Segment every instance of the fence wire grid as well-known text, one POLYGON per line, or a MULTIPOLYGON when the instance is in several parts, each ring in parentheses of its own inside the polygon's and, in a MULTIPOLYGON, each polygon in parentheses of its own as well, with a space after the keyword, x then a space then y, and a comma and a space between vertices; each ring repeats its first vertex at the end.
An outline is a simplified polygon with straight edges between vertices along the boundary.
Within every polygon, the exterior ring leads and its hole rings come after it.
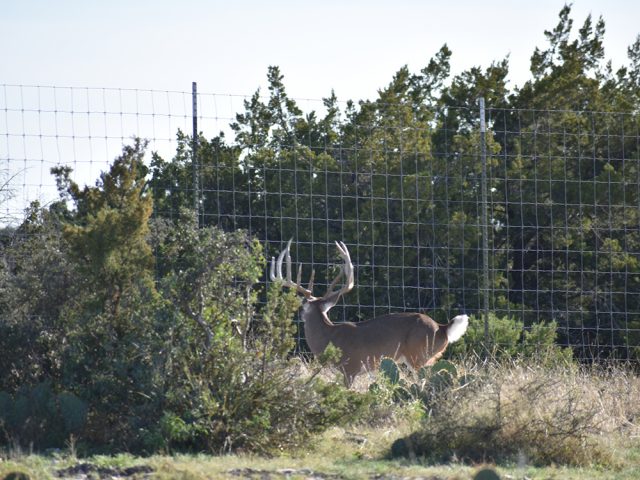
MULTIPOLYGON (((351 251, 357 285, 330 314, 335 321, 359 320, 394 311, 421 311, 441 322, 463 312, 482 322, 482 313, 521 320, 524 330, 539 322, 557 322, 560 344, 571 346, 579 359, 610 357, 637 360, 640 341, 640 128, 639 116, 626 113, 483 108, 477 104, 416 113, 404 117, 406 105, 384 105, 388 117, 359 115, 332 127, 308 119, 305 135, 272 127, 260 137, 235 115, 249 108, 258 97, 152 90, 2 85, 0 95, 1 219, 6 231, 20 222, 26 206, 35 199, 45 206, 59 197, 50 167, 70 165, 77 184, 92 184, 134 136, 149 140, 148 155, 182 167, 187 174, 169 178, 166 172, 150 179, 157 216, 173 218, 185 204, 197 209, 201 225, 217 225, 228 230, 243 228, 263 243, 267 257, 278 254, 289 238, 293 238, 292 256, 308 276, 314 268, 320 293, 336 272, 335 240, 343 240, 351 251), (192 134, 194 127, 199 134, 195 143, 192 134)), ((325 101, 297 100, 298 104, 322 118, 328 108, 325 101)))

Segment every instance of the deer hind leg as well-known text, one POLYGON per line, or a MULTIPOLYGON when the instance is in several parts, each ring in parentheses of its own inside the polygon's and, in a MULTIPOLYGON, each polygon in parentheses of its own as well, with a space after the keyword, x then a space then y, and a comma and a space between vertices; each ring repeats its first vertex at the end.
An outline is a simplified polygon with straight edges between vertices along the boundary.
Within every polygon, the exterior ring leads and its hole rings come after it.
POLYGON ((353 382, 354 378, 355 377, 350 374, 349 374, 343 367, 342 372, 344 376, 344 384, 347 389, 349 389, 353 382))
POLYGON ((419 369, 425 365, 426 361, 427 360, 426 355, 415 355, 411 357, 410 358, 410 359, 406 364, 413 373, 417 373, 419 369))
POLYGON ((406 365, 415 372, 424 366, 429 364, 432 357, 433 343, 433 338, 429 336, 419 335, 413 335, 406 342, 405 347, 401 353, 406 365))
POLYGON ((362 371, 366 371, 367 367, 365 363, 361 361, 353 359, 349 359, 341 361, 340 368, 344 376, 345 386, 348 388, 350 388, 356 376, 362 372, 362 371))
POLYGON ((443 356, 444 350, 442 350, 434 355, 429 359, 426 361, 425 366, 431 366, 433 365, 443 356))
POLYGON ((445 340, 444 342, 439 342, 437 351, 436 349, 435 342, 431 344, 431 348, 429 350, 430 356, 427 360, 426 365, 431 366, 435 364, 443 355, 448 345, 448 341, 445 340))

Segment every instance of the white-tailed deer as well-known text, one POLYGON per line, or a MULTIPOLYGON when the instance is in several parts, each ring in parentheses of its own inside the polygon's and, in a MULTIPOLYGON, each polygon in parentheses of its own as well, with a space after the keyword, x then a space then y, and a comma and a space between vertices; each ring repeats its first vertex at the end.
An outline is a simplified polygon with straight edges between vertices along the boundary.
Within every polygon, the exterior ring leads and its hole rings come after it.
POLYGON ((296 283, 292 279, 292 272, 290 252, 291 239, 276 260, 272 258, 270 276, 273 281, 281 281, 283 286, 294 289, 305 297, 301 316, 304 322, 305 336, 312 353, 316 355, 321 354, 330 343, 340 349, 342 355, 338 365, 344 374, 346 386, 350 386, 354 378, 363 371, 376 368, 384 356, 406 364, 415 370, 423 366, 435 363, 443 354, 448 344, 459 340, 468 328, 468 315, 458 315, 446 325, 440 325, 426 315, 419 313, 395 313, 379 316, 369 320, 355 323, 347 322, 335 324, 328 318, 327 313, 337 302, 342 295, 350 291, 354 285, 354 271, 348 250, 344 242, 335 242, 343 263, 341 270, 331 283, 323 297, 315 297, 312 293, 314 272, 306 289, 301 284, 302 265, 299 266, 296 283), (342 288, 334 290, 342 274, 346 277, 342 288), (283 263, 286 259, 286 278, 283 274, 283 263))

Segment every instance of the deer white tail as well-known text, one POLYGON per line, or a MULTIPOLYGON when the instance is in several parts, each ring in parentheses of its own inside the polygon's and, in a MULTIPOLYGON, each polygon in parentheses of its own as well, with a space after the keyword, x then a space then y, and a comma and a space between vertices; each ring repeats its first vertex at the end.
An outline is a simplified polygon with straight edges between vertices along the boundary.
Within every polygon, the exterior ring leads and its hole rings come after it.
POLYGON ((469 321, 469 317, 466 315, 458 315, 452 319, 452 321, 447 330, 447 334, 448 342, 451 343, 458 341, 462 337, 466 331, 468 327, 469 321))

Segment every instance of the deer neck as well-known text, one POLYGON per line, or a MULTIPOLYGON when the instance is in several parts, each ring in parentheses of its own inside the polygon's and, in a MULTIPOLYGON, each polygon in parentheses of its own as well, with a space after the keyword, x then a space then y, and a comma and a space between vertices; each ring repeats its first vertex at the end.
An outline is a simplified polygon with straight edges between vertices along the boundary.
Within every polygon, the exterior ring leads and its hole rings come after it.
POLYGON ((331 341, 337 326, 331 322, 319 302, 306 302, 303 307, 301 316, 304 322, 305 336, 307 343, 312 352, 317 355, 323 352, 331 341))

